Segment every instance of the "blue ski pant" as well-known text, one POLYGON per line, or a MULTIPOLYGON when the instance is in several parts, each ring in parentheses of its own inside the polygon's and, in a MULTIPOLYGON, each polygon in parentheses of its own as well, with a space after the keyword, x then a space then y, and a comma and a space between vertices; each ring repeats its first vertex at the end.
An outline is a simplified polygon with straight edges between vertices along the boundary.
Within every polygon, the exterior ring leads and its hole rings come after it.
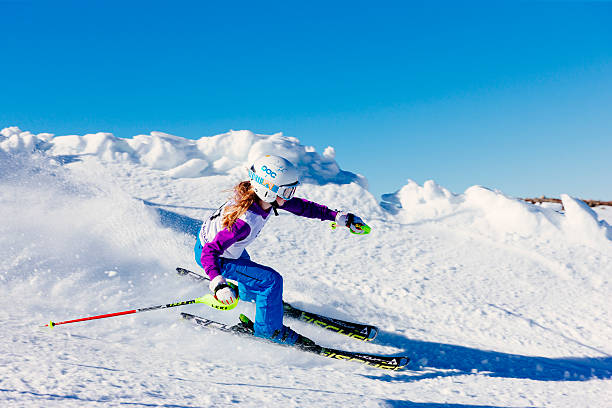
MULTIPOLYGON (((282 299, 283 287, 283 280, 281 275, 272 268, 251 261, 246 249, 239 259, 219 258, 218 265, 220 272, 224 277, 238 282, 239 296, 242 301, 255 301, 256 309, 254 324, 255 336, 269 338, 278 330, 282 329, 283 323, 283 303, 282 299)), ((198 236, 194 249, 196 263, 202 267, 200 258, 202 253, 203 247, 198 236)))

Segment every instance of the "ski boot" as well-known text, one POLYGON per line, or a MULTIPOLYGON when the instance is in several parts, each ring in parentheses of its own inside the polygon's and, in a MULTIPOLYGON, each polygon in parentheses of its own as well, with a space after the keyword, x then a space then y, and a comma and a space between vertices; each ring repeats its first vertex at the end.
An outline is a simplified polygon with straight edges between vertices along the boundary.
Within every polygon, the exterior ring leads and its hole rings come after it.
POLYGON ((298 348, 304 351, 316 353, 321 353, 322 347, 318 345, 313 341, 306 337, 293 331, 290 327, 283 326, 281 330, 277 330, 270 339, 273 342, 298 348))
POLYGON ((241 321, 237 324, 231 327, 232 330, 242 334, 247 334, 254 335, 254 327, 253 323, 248 317, 241 313, 239 317, 241 321))
MULTIPOLYGON (((276 330, 271 338, 262 338, 279 344, 296 347, 302 350, 315 353, 319 353, 322 349, 322 347, 316 344, 310 339, 297 333, 288 327, 287 326, 283 326, 282 330, 276 330)), ((240 322, 231 328, 238 333, 254 335, 254 324, 248 317, 243 314, 239 314, 240 322)))

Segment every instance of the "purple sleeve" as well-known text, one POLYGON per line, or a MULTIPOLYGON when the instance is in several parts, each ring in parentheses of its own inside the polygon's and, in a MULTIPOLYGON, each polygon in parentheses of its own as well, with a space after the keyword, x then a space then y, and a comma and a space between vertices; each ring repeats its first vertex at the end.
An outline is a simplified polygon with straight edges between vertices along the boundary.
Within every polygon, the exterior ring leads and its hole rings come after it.
POLYGON ((205 271, 211 280, 220 274, 217 262, 218 258, 233 244, 246 238, 249 234, 251 230, 249 225, 239 218, 231 228, 231 230, 224 229, 218 232, 212 241, 204 244, 201 256, 201 262, 205 271))
POLYGON ((324 221, 328 220, 330 221, 334 221, 337 213, 336 211, 331 210, 326 206, 302 199, 294 196, 292 199, 284 203, 284 205, 279 208, 300 216, 308 218, 315 218, 324 221))

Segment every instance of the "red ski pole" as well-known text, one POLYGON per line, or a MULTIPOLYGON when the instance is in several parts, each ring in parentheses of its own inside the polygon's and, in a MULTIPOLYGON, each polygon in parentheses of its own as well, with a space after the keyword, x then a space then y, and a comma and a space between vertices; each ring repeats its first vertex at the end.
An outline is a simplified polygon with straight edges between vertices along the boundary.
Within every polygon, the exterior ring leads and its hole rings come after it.
POLYGON ((93 316, 58 322, 48 321, 50 322, 42 327, 49 327, 53 328, 54 326, 72 323, 106 318, 143 312, 168 308, 187 305, 197 303, 201 303, 220 310, 229 310, 234 308, 238 304, 238 296, 232 304, 227 305, 220 302, 210 294, 208 294, 202 297, 190 300, 142 308, 112 313, 93 316))

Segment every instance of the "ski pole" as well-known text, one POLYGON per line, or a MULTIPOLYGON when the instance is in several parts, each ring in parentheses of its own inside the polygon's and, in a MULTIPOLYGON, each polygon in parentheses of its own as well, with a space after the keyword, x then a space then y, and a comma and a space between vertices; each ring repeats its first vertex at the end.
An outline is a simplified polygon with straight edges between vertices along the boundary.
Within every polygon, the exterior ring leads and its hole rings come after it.
POLYGON ((220 302, 211 294, 204 295, 205 296, 190 300, 141 308, 112 313, 93 316, 58 322, 48 321, 50 322, 42 327, 52 327, 59 325, 78 322, 101 319, 124 315, 132 314, 149 311, 181 306, 198 303, 205 304, 211 307, 221 310, 232 310, 238 303, 238 295, 233 303, 227 305, 220 302))

